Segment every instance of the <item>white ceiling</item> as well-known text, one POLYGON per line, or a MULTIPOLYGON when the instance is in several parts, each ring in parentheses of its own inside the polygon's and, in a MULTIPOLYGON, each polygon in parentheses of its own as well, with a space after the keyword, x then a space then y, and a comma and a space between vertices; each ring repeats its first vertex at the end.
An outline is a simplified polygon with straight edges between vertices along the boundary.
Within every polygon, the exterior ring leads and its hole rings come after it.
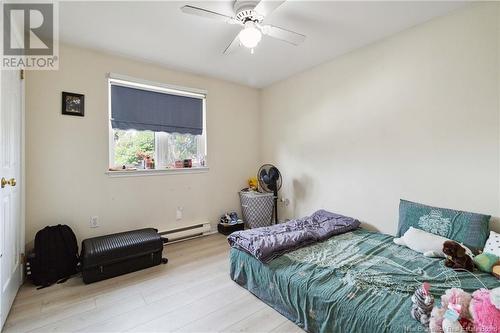
POLYGON ((103 2, 60 2, 59 34, 62 42, 141 59, 173 68, 224 79, 256 87, 263 87, 324 62, 353 49, 370 43, 463 6, 463 2, 414 1, 370 2, 292 1, 286 2, 266 18, 266 22, 307 35, 305 43, 296 47, 265 36, 252 55, 244 48, 231 55, 222 55, 223 51, 239 31, 240 27, 182 13, 179 8, 185 4, 190 4, 233 16, 233 1, 103 2))

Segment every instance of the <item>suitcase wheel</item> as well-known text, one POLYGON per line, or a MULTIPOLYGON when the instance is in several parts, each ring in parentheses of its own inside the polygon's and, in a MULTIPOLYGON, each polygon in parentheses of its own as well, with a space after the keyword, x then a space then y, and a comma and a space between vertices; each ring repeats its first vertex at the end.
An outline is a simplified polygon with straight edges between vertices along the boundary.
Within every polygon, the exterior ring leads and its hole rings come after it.
POLYGON ((168 258, 162 258, 161 262, 163 263, 161 264, 167 264, 168 262, 168 258))

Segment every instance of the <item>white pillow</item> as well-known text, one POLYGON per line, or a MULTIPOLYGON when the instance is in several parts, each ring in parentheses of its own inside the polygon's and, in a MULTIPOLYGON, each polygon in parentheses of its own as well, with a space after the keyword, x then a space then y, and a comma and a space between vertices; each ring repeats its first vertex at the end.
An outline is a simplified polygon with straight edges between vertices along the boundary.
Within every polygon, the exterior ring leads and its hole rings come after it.
POLYGON ((487 241, 483 250, 484 253, 490 253, 500 257, 500 234, 493 231, 490 231, 490 235, 487 241))
POLYGON ((415 251, 422 253, 427 257, 446 257, 442 250, 443 248, 443 243, 449 239, 412 227, 410 227, 405 233, 402 237, 393 239, 394 243, 405 246, 415 251))

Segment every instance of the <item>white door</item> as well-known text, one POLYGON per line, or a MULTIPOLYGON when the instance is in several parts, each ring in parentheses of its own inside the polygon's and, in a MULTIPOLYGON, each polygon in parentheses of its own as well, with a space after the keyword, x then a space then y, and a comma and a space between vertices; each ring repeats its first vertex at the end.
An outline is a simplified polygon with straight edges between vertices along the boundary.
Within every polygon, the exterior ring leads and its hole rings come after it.
POLYGON ((22 237, 23 229, 21 211, 21 146, 22 124, 23 92, 23 85, 19 70, 2 70, 0 74, 1 78, 0 99, 1 103, 0 114, 0 243, 0 291, 1 305, 0 309, 1 317, 0 330, 4 324, 15 296, 22 282, 22 265, 21 261, 22 237))

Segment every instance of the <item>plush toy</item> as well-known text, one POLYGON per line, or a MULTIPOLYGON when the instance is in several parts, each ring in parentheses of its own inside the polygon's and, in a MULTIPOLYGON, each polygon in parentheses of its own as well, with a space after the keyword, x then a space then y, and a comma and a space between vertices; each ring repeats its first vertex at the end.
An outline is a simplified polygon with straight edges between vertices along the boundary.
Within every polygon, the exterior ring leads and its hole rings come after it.
POLYGON ((466 332, 459 321, 462 308, 459 304, 452 304, 452 303, 448 305, 448 308, 444 314, 442 325, 442 329, 444 333, 464 333, 466 332))
POLYGON ((449 306, 449 304, 455 304, 460 305, 461 311, 460 315, 465 318, 470 319, 472 318, 470 312, 468 311, 470 302, 472 298, 470 294, 459 288, 452 288, 445 291, 445 294, 441 296, 441 304, 446 310, 449 306))
POLYGON ((490 273, 498 279, 500 279, 500 258, 494 254, 490 253, 482 253, 476 256, 475 256, 473 260, 475 264, 478 269, 484 272, 490 273))
POLYGON ((435 333, 461 332, 463 331, 470 332, 472 327, 471 316, 468 309, 471 299, 471 295, 459 288, 451 288, 446 291, 444 295, 441 296, 441 303, 442 307, 434 307, 431 313, 431 316, 429 324, 430 332, 435 333))
POLYGON ((430 284, 426 282, 422 284, 422 286, 417 289, 411 299, 413 304, 412 306, 411 313, 412 317, 423 325, 427 327, 429 326, 430 314, 432 310, 434 303, 434 297, 429 293, 430 288, 430 284))
POLYGON ((431 312, 429 326, 430 332, 435 333, 441 333, 443 332, 442 328, 442 324, 446 310, 448 310, 443 307, 437 307, 437 306, 433 308, 431 312))
POLYGON ((456 270, 467 270, 472 272, 474 268, 474 263, 470 255, 467 254, 467 250, 460 244, 454 241, 445 241, 443 245, 443 252, 447 257, 445 261, 445 265, 456 270))
POLYGON ((492 273, 492 269, 495 265, 500 263, 499 261, 500 259, 499 257, 493 254, 489 253, 482 253, 476 256, 475 256, 473 260, 477 268, 483 272, 492 273))
POLYGON ((498 262, 492 266, 492 271, 491 273, 498 279, 500 279, 500 261, 498 262))
POLYGON ((480 289, 472 293, 472 298, 469 309, 471 314, 472 314, 474 327, 475 332, 500 332, 500 309, 493 304, 491 294, 493 293, 495 299, 496 290, 480 289))
POLYGON ((248 182, 249 188, 256 191, 258 188, 258 182, 257 177, 252 177, 248 179, 248 182))

